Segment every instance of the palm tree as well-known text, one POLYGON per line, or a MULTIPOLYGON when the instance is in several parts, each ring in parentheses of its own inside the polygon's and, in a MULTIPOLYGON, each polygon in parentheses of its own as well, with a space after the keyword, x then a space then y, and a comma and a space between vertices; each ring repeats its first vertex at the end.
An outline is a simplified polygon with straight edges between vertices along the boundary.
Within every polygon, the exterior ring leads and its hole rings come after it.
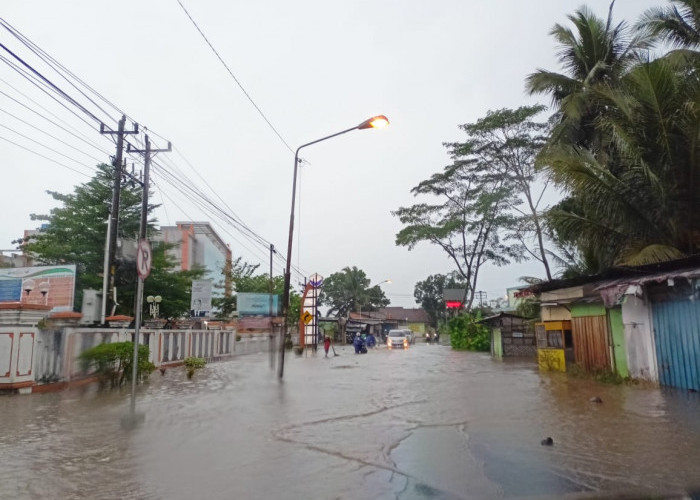
POLYGON ((574 26, 573 30, 557 23, 550 32, 559 45, 557 55, 565 73, 560 73, 540 69, 526 78, 526 88, 530 94, 548 94, 555 108, 555 119, 559 124, 552 136, 553 141, 562 140, 566 142, 598 150, 602 148, 595 126, 595 120, 604 110, 595 100, 592 92, 596 85, 614 86, 635 60, 635 55, 638 50, 647 46, 647 35, 643 32, 633 35, 625 22, 612 25, 612 1, 606 22, 584 6, 568 17, 574 26))
POLYGON ((644 13, 637 25, 638 30, 647 32, 660 42, 670 44, 673 48, 688 49, 697 49, 700 45, 700 0, 672 0, 672 6, 651 8, 644 13))
POLYGON ((596 101, 609 111, 595 121, 597 133, 606 138, 611 152, 609 156, 596 155, 590 150, 563 143, 550 145, 541 159, 557 184, 570 194, 570 198, 549 212, 549 221, 562 241, 575 241, 582 253, 593 255, 602 267, 618 264, 642 264, 675 258, 697 251, 700 232, 694 215, 699 209, 694 191, 698 152, 698 131, 700 127, 700 113, 694 103, 700 99, 700 85, 696 77, 688 73, 686 67, 671 59, 662 58, 651 62, 640 62, 621 79, 617 87, 601 86, 594 90, 596 101))

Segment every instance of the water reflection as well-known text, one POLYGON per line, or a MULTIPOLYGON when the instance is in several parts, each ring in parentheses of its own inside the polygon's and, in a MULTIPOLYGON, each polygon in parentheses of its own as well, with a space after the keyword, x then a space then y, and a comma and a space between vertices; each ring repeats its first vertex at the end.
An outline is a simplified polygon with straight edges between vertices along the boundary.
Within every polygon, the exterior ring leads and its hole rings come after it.
POLYGON ((700 404, 697 395, 632 386, 609 386, 555 374, 539 375, 533 362, 496 362, 481 354, 453 352, 445 347, 419 345, 405 352, 378 350, 356 357, 349 349, 337 348, 339 357, 290 357, 282 385, 277 380, 266 354, 243 356, 229 363, 211 364, 188 381, 180 368, 156 374, 138 393, 137 410, 147 415, 144 423, 132 432, 121 429, 119 421, 129 411, 129 391, 98 393, 90 388, 59 393, 0 397, 0 498, 343 498, 449 499, 581 496, 635 492, 645 494, 672 492, 700 484, 700 404), (541 438, 552 436, 553 447, 540 446, 541 438), (589 401, 597 395, 603 403, 589 401))

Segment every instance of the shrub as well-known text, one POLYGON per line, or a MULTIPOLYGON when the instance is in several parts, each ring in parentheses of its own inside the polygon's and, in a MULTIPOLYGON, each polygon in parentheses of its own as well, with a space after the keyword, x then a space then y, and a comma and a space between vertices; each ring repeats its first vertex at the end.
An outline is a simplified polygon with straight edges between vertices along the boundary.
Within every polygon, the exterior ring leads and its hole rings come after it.
MULTIPOLYGON (((108 385, 112 388, 120 386, 129 380, 132 372, 133 348, 133 342, 119 342, 108 344, 100 344, 81 353, 78 358, 81 362, 84 371, 93 371, 98 377, 100 387, 104 388, 108 385)), ((149 348, 145 345, 139 345, 137 371, 137 382, 143 380, 156 368, 148 359, 149 355, 149 348)))
POLYGON ((190 379, 192 378, 196 370, 204 367, 206 363, 206 359, 199 357, 188 357, 184 359, 184 363, 186 370, 187 378, 190 379))
POLYGON ((198 357, 188 357, 184 359, 184 364, 187 368, 191 368, 198 369, 202 368, 206 365, 206 361, 204 358, 198 357))
POLYGON ((447 328, 450 335, 451 345, 454 349, 463 350, 479 351, 484 352, 490 350, 490 333, 488 328, 481 324, 477 323, 481 318, 480 314, 468 314, 463 314, 451 319, 448 323, 447 328))

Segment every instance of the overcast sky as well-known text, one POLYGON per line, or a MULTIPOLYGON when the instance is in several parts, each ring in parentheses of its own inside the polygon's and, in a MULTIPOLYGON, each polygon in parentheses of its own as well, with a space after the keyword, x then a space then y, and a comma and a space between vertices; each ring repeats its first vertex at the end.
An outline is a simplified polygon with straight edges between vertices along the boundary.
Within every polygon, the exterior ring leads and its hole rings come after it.
MULTIPOLYGON (((160 225, 183 220, 210 220, 237 256, 268 270, 267 250, 246 238, 235 226, 214 219, 167 182, 168 173, 180 171, 181 178, 205 191, 219 205, 225 205, 258 234, 286 254, 294 150, 297 146, 348 128, 376 114, 385 114, 392 123, 388 129, 355 131, 301 150, 306 163, 301 170, 292 263, 308 275, 315 272, 325 276, 351 265, 363 269, 374 284, 390 278, 393 283, 381 285, 394 306, 415 307, 414 284, 432 274, 450 272, 454 266, 440 250, 423 243, 411 252, 393 243, 401 226, 391 211, 418 201, 409 190, 450 163, 443 142, 464 140, 457 125, 476 121, 489 110, 547 101, 524 93, 524 78, 538 68, 558 70, 550 29, 583 3, 565 0, 357 0, 181 1, 247 93, 250 100, 203 39, 176 0, 97 2, 93 0, 3 0, 2 18, 140 124, 149 128, 159 148, 169 139, 177 151, 160 156, 162 166, 153 172, 160 225), (256 104, 279 134, 265 121, 250 99, 256 104)), ((0 153, 3 167, 1 203, 0 247, 7 250, 24 229, 37 227, 28 214, 46 213, 57 204, 45 191, 72 192, 74 185, 87 181, 97 162, 108 162, 115 146, 89 118, 73 116, 3 62, 0 71, 0 153), (62 119, 76 130, 70 135, 46 120, 46 116, 66 129, 62 119)), ((492 300, 525 275, 543 276, 540 267, 532 263, 485 269, 478 285, 492 300)), ((641 12, 666 1, 616 0, 615 20, 635 21, 641 12)), ((41 61, 3 29, 0 42, 38 68, 41 61)), ((104 106, 100 119, 115 128, 120 112, 104 106)), ((609 0, 586 2, 599 16, 606 17, 609 0)), ((83 98, 65 82, 42 66, 55 84, 83 98)), ((282 274, 282 262, 275 263, 275 274, 282 274)))

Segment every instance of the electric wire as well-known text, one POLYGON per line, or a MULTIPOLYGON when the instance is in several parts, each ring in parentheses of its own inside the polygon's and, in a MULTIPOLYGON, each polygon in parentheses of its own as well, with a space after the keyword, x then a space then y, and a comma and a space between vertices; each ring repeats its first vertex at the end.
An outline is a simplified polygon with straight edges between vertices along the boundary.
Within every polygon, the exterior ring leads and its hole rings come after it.
POLYGON ((84 173, 71 167, 59 162, 54 159, 33 150, 17 143, 13 141, 2 136, 0 136, 0 140, 1 139, 18 147, 34 154, 54 163, 58 164, 60 166, 79 174, 88 178, 90 178, 93 176, 84 173))
POLYGON ((6 93, 0 90, 0 94, 4 95, 9 99, 33 113, 80 140, 96 149, 100 152, 108 156, 110 155, 95 143, 90 141, 87 136, 83 135, 75 128, 27 95, 23 93, 13 86, 0 78, 1 81, 28 100, 50 115, 64 125, 61 125, 23 103, 6 93))
MULTIPOLYGON (((45 85, 43 81, 38 79, 32 74, 15 64, 0 54, 0 59, 8 65, 19 74, 71 113, 92 128, 93 124, 80 115, 74 110, 49 92, 46 87, 52 88, 51 85, 45 85)), ((59 92, 59 96, 63 97, 70 103, 76 102, 71 98, 59 92)), ((95 119, 99 123, 103 123, 88 111, 87 114, 95 119)), ((78 104, 78 109, 83 109, 85 108, 78 104)), ((56 86, 52 84, 54 88, 56 86)))
MULTIPOLYGON (((181 180, 180 176, 174 174, 155 162, 154 163, 155 171, 160 170, 163 175, 163 179, 169 183, 189 200, 194 203, 207 213, 216 218, 232 225, 245 237, 267 251, 270 244, 246 226, 247 230, 244 232, 241 231, 241 223, 220 207, 214 203, 200 191, 192 187, 193 183, 181 180), (194 196, 200 198, 195 201, 194 196)), ((287 262, 277 253, 273 255, 278 261, 287 262)), ((298 268, 294 271, 300 272, 298 268)))
MULTIPOLYGON (((79 109, 98 123, 103 122, 81 104, 76 101, 32 66, 8 48, 4 44, 0 43, 0 48, 4 49, 9 54, 24 66, 29 71, 69 102, 79 109)), ((6 58, 3 57, 4 60, 9 63, 6 58)))
POLYGON ((59 138, 49 133, 13 114, 1 108, 0 107, 0 111, 14 118, 37 131, 48 136, 49 137, 80 153, 85 155, 94 160, 98 162, 102 162, 102 160, 91 155, 74 146, 59 138))
POLYGON ((277 130, 254 101, 226 63, 222 58, 187 10, 180 0, 176 0, 189 19, 213 52, 234 80, 246 97, 251 103, 260 115, 289 151, 293 153, 294 151, 277 130))
MULTIPOLYGON (((216 204, 182 174, 174 175, 163 166, 160 167, 167 173, 162 178, 181 194, 183 194, 200 209, 236 229, 242 236, 258 246, 269 249, 270 243, 245 224, 214 190, 184 156, 178 153, 198 175, 226 207, 228 212, 216 204)), ((94 126, 55 96, 67 102, 96 122, 103 123, 94 113, 22 58, 3 44, 0 46, 18 62, 11 61, 0 54, 0 58, 20 75, 71 113, 89 126, 94 126)), ((21 42, 35 55, 57 73, 96 108, 113 120, 106 111, 69 79, 67 75, 124 116, 128 115, 79 78, 54 58, 44 51, 1 18, 0 24, 21 42)), ((290 147, 246 91, 180 2, 182 8, 220 61, 258 112, 289 150, 294 151, 290 147)), ((7 139, 3 138, 8 142, 82 175, 88 176, 68 166, 7 139)), ((3 92, 9 98, 57 126, 55 122, 3 92)), ((127 136, 123 142, 128 145, 134 143, 143 144, 143 140, 138 136, 127 136)), ((283 268, 287 261, 276 251, 274 257, 283 268)), ((24 96, 61 121, 68 127, 69 125, 32 99, 20 92, 24 96)), ((75 134, 71 134, 103 152, 100 148, 75 134)), ((298 266, 290 266, 294 272, 300 275, 302 271, 298 266)), ((110 134, 105 134, 115 144, 117 140, 110 134)), ((253 252, 235 237, 236 241, 250 252, 253 252)), ((24 135, 24 137, 44 147, 48 147, 24 135)), ((53 151, 76 162, 76 160, 54 150, 53 151)), ((261 259, 261 263, 267 262, 267 254, 261 259)), ((127 155, 134 157, 134 153, 127 151, 127 155)), ((171 169, 179 170, 173 163, 171 169)), ((154 131, 149 132, 163 139, 154 131)), ((161 196, 166 196, 174 202, 165 192, 161 196)), ((9 83, 4 82, 14 89, 9 83)))
MULTIPOLYGON (((106 111, 79 88, 63 73, 66 73, 74 79, 84 85, 87 85, 42 49, 35 44, 4 20, 0 18, 0 24, 31 51, 47 64, 77 91, 107 116, 111 115, 106 111), (63 72, 59 71, 55 66, 59 66, 63 72)), ((95 93, 94 90, 87 86, 88 89, 95 93)), ((108 104, 112 104, 107 101, 108 104)))
MULTIPOLYGON (((261 264, 266 262, 267 256, 263 255, 258 251, 253 250, 241 241, 234 235, 231 232, 224 228, 219 229, 237 242, 240 247, 248 251, 251 256, 255 256, 259 258, 261 264)), ((162 185, 160 185, 159 193, 166 198, 176 205, 182 210, 184 214, 192 220, 195 220, 187 212, 182 206, 182 204, 175 201, 175 199, 169 195, 162 185)), ((154 181, 154 185, 159 185, 159 182, 154 181)))
POLYGON ((90 166, 83 163, 76 159, 65 154, 30 137, 7 126, 0 123, 0 127, 8 130, 21 137, 47 149, 50 151, 76 163, 87 168, 91 168, 90 166))

